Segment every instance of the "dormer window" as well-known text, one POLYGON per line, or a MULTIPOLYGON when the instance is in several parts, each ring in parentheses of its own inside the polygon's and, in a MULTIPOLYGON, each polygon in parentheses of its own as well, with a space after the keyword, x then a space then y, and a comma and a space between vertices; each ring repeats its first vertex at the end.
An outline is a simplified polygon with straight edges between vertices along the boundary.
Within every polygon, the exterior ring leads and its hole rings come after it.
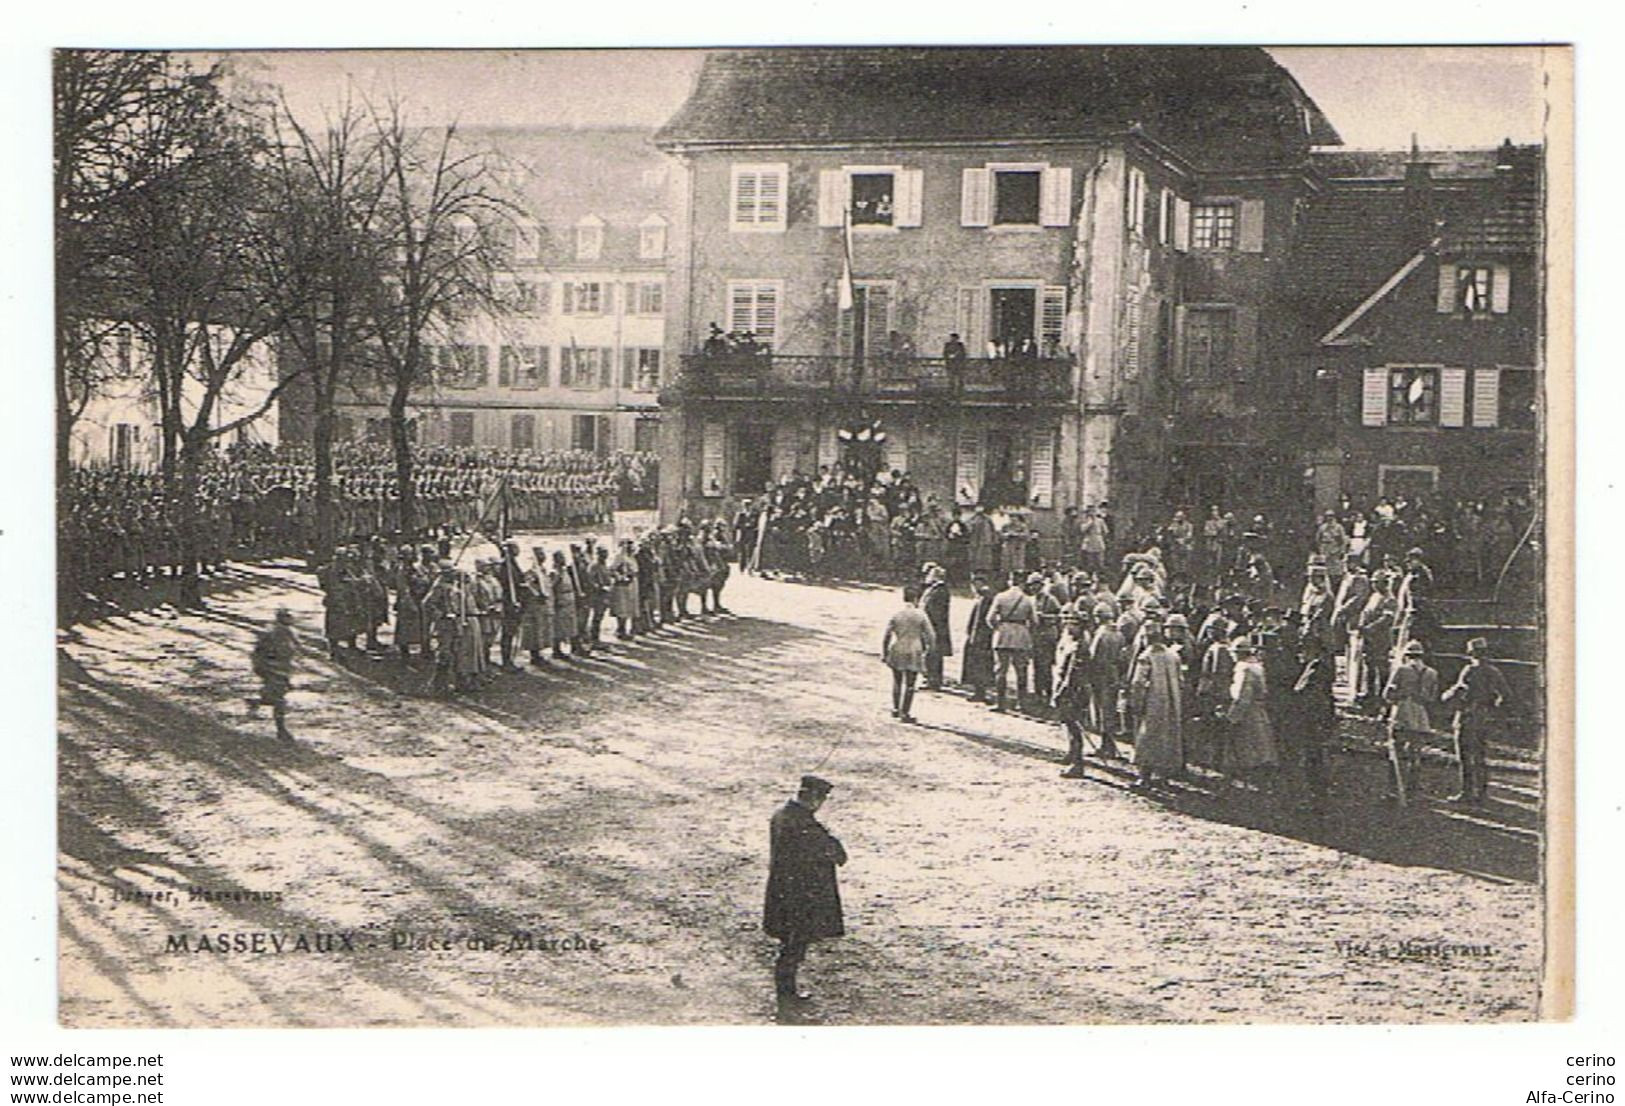
POLYGON ((576 246, 575 255, 577 260, 596 260, 601 258, 604 234, 604 221, 598 217, 590 214, 581 219, 576 226, 576 246))
POLYGON ((665 220, 657 215, 650 215, 640 224, 639 247, 639 258, 648 260, 665 258, 667 245, 667 225, 665 220))

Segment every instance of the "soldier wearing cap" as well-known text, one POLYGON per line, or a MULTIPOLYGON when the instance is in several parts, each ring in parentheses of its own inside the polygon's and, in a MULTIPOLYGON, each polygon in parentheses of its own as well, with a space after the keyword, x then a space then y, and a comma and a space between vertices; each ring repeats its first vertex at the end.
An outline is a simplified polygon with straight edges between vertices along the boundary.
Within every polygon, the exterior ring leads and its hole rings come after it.
POLYGON ((1420 641, 1412 640, 1403 648, 1403 661, 1389 677, 1383 696, 1390 709, 1388 725, 1390 757, 1399 805, 1406 806, 1415 796, 1418 781, 1420 746, 1432 729, 1431 712, 1440 702, 1437 671, 1424 662, 1425 649, 1420 641))
POLYGON ((1443 695, 1443 702, 1454 707, 1453 724, 1460 785, 1449 801, 1474 804, 1482 803, 1486 798, 1488 777, 1487 773, 1486 744, 1496 714, 1510 699, 1510 690, 1502 671, 1488 660, 1489 644, 1485 637, 1475 637, 1466 644, 1468 659, 1454 683, 1443 695))
POLYGON ((1063 632, 1057 650, 1057 670, 1052 703, 1068 737, 1068 750, 1063 762, 1065 766, 1062 775, 1067 778, 1083 778, 1085 774, 1084 764, 1083 739, 1088 722, 1091 676, 1089 636, 1083 617, 1073 605, 1069 604, 1062 609, 1060 616, 1063 632))
POLYGON ((993 632, 995 711, 1004 711, 1007 674, 1014 667, 1019 709, 1025 708, 1028 695, 1028 677, 1033 648, 1032 626, 1035 616, 1034 600, 1023 587, 1021 574, 1011 572, 1008 588, 994 598, 987 615, 987 625, 993 632))
POLYGON ((1027 576, 1024 590, 1032 599, 1034 610, 1032 633, 1033 650, 1032 663, 1034 696, 1042 703, 1048 703, 1052 695, 1055 660, 1061 633, 1061 613, 1064 601, 1058 598, 1042 573, 1034 572, 1027 576))
POLYGON ((250 717, 256 716, 261 705, 271 705, 279 739, 291 740, 293 736, 286 726, 286 697, 291 687, 293 663, 298 651, 297 641, 292 631, 293 615, 286 607, 277 609, 274 624, 257 637, 252 656, 252 669, 261 682, 260 695, 247 699, 250 717))
POLYGON ((842 844, 814 817, 834 785, 814 775, 803 775, 798 792, 773 815, 770 824, 770 860, 763 919, 763 931, 781 942, 774 973, 777 998, 781 1003, 808 999, 809 995, 797 987, 796 975, 812 940, 842 936, 846 933, 835 868, 848 860, 842 844))

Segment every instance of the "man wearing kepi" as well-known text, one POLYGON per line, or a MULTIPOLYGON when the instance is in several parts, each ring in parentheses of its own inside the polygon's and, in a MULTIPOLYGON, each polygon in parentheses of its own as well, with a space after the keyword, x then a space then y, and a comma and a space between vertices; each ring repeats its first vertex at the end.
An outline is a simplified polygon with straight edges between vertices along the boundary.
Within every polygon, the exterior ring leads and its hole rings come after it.
POLYGON ((807 999, 811 996, 797 988, 796 976, 811 941, 844 935, 844 922, 835 869, 848 859, 840 842, 814 817, 834 785, 816 776, 802 776, 798 793, 773 815, 770 826, 770 863, 763 922, 764 932, 781 942, 775 969, 776 992, 780 1003, 807 999))
POLYGON ((1443 695, 1443 702, 1454 708, 1454 731, 1459 772, 1459 788, 1449 801, 1480 805, 1486 800, 1488 779, 1486 755, 1487 739, 1494 726, 1495 714, 1512 698, 1504 674, 1488 660, 1489 644, 1485 637, 1475 637, 1466 644, 1468 660, 1455 682, 1443 695))

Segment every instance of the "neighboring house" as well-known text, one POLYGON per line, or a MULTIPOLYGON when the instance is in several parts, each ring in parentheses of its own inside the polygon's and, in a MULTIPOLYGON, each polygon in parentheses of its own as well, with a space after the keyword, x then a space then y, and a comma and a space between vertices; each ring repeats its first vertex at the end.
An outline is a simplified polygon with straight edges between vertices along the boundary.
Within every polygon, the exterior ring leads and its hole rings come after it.
POLYGON ((1320 420, 1304 423, 1304 465, 1312 472, 1317 506, 1331 507, 1343 493, 1358 498, 1433 495, 1490 500, 1505 492, 1523 496, 1538 491, 1542 461, 1539 415, 1543 397, 1542 316, 1542 149, 1508 144, 1494 150, 1328 153, 1315 159, 1329 189, 1311 212, 1293 269, 1307 355, 1298 363, 1304 388, 1320 390, 1320 420))
MULTIPOLYGON (((74 425, 70 445, 70 459, 75 465, 155 470, 160 462, 162 449, 161 418, 148 350, 133 326, 111 326, 99 345, 98 366, 92 375, 99 384, 74 425)), ((217 401, 212 416, 212 426, 221 427, 264 409, 257 417, 218 439, 219 444, 250 443, 277 444, 279 427, 278 404, 266 402, 277 383, 276 362, 268 343, 252 348, 217 401)), ((182 392, 182 412, 188 422, 197 416, 195 384, 182 392)))
POLYGON ((1221 471, 1238 481, 1266 461, 1230 447, 1261 442, 1248 395, 1267 353, 1260 321, 1304 199, 1314 191, 1310 146, 1338 143, 1337 134, 1290 75, 1261 50, 1240 48, 804 48, 713 53, 690 98, 655 140, 682 161, 684 180, 674 211, 667 359, 683 368, 663 394, 665 455, 682 460, 662 467, 662 511, 712 513, 726 496, 752 494, 789 472, 812 473, 850 449, 840 431, 881 422, 885 467, 903 469, 939 504, 1028 505, 1042 525, 1066 506, 1110 500, 1124 528, 1153 516, 1169 493, 1182 419, 1207 419, 1190 440, 1196 450, 1211 420, 1245 425, 1220 437, 1221 471), (702 352, 711 325, 753 336, 760 354, 702 352), (951 333, 967 347, 963 364, 943 357, 951 333), (842 287, 850 253, 851 292, 842 287))
MULTIPOLYGON (((527 215, 501 245, 511 267, 497 282, 510 310, 476 319, 450 338, 430 338, 435 380, 414 397, 413 415, 422 441, 514 449, 654 450, 657 442, 658 394, 665 375, 666 264, 670 246, 668 224, 669 160, 652 146, 646 128, 464 128, 463 137, 490 146, 513 166, 508 183, 519 193, 527 215)), ((345 392, 339 397, 339 436, 387 440, 386 408, 380 396, 345 392)))

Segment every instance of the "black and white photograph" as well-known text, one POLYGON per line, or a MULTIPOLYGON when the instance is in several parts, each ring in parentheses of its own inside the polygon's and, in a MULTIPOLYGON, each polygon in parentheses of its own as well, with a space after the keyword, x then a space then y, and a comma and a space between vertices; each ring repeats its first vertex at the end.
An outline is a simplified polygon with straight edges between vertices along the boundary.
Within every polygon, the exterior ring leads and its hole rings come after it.
POLYGON ((984 44, 657 49, 219 50, 62 46, 50 55, 54 368, 57 1020, 72 1028, 1526 1024, 1573 1017, 1571 458, 1571 168, 1570 47, 984 44))

